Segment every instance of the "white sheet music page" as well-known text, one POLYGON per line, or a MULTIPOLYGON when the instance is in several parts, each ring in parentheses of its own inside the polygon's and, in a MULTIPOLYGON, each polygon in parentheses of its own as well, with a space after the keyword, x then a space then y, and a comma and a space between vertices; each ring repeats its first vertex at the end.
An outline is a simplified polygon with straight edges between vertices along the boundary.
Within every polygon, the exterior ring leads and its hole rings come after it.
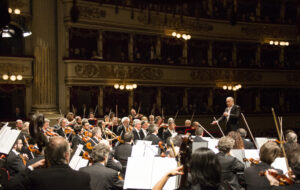
MULTIPOLYGON (((156 157, 154 158, 154 162, 152 174, 151 190, 159 180, 167 173, 171 170, 177 168, 177 163, 175 159, 176 158, 167 158, 156 157)), ((177 188, 177 177, 175 176, 170 178, 169 179, 162 190, 172 190, 177 188)))
POLYGON ((213 152, 217 153, 220 151, 215 147, 218 145, 218 141, 220 140, 216 139, 209 139, 208 142, 208 148, 212 150, 213 152))
POLYGON ((154 157, 148 157, 150 158, 144 157, 129 157, 128 159, 126 172, 124 184, 124 189, 151 189, 152 173, 153 164, 154 160, 154 157))
POLYGON ((279 157, 281 158, 276 158, 275 161, 270 165, 276 169, 278 169, 282 170, 284 174, 287 174, 288 170, 286 165, 286 161, 284 157, 279 157))
POLYGON ((84 167, 88 166, 89 160, 81 158, 80 159, 75 169, 76 170, 78 171, 79 169, 84 167))
POLYGON ((73 169, 75 170, 81 158, 82 157, 74 155, 69 163, 69 166, 73 169))
POLYGON ((0 153, 2 153, 8 155, 20 133, 20 131, 19 130, 11 129, 10 127, 4 126, 4 129, 1 130, 0 143, 0 153))
POLYGON ((252 158, 256 160, 259 160, 260 159, 259 154, 259 150, 255 149, 246 149, 245 148, 244 153, 245 158, 249 159, 252 158))

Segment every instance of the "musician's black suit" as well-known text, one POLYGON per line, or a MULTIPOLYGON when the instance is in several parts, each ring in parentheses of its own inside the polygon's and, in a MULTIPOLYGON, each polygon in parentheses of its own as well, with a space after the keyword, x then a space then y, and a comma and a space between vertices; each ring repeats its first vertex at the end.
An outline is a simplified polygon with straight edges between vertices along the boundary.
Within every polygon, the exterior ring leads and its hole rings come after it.
MULTIPOLYGON (((240 107, 237 105, 233 105, 231 109, 228 121, 227 122, 227 118, 224 115, 219 118, 218 121, 219 122, 226 121, 226 131, 228 132, 232 131, 236 131, 239 127, 239 123, 241 112, 240 107)), ((224 112, 228 112, 229 110, 229 108, 227 107, 224 112)))
POLYGON ((134 128, 133 128, 132 132, 134 136, 134 142, 136 142, 138 140, 142 140, 140 136, 140 133, 138 132, 141 132, 136 130, 138 129, 134 128))
POLYGON ((59 165, 46 168, 42 168, 31 171, 27 169, 19 174, 13 179, 9 181, 7 190, 68 190, 66 189, 75 190, 90 190, 90 177, 88 174, 71 169, 68 165, 59 165))
POLYGON ((7 164, 8 170, 10 174, 11 177, 12 175, 12 177, 25 170, 26 168, 26 167, 23 162, 20 156, 15 153, 16 152, 11 151, 10 152, 7 159, 7 164))
POLYGON ((169 137, 173 137, 172 136, 171 132, 167 129, 165 129, 163 133, 163 141, 166 142, 169 137))
MULTIPOLYGON (((267 164, 263 162, 245 169, 244 173, 245 177, 246 187, 247 190, 266 190, 271 189, 270 183, 266 177, 259 176, 259 172, 261 171, 265 171, 269 169, 274 169, 274 168, 267 164)), ((278 170, 278 173, 282 174, 283 173, 282 170, 278 170)))
POLYGON ((91 166, 82 168, 78 171, 80 171, 84 172, 90 175, 91 179, 90 183, 91 189, 92 190, 112 190, 123 189, 123 181, 121 181, 118 179, 118 175, 117 171, 114 170, 106 167, 100 163, 96 163, 91 166))

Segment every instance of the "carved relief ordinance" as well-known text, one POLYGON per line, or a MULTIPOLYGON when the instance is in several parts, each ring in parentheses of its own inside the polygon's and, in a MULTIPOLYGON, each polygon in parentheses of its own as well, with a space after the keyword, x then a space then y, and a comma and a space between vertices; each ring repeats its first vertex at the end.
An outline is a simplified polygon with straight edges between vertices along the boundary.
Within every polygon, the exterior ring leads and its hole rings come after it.
POLYGON ((111 65, 104 65, 84 64, 78 64, 74 66, 76 76, 84 78, 98 78, 119 79, 131 79, 152 80, 158 80, 162 79, 163 75, 163 71, 162 70, 150 67, 140 66, 133 66, 111 65))

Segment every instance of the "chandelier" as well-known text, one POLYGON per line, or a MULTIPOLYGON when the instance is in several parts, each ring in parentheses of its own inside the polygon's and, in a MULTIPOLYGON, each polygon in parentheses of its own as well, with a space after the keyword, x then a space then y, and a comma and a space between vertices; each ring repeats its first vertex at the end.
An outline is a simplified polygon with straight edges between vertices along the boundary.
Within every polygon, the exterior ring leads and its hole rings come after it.
POLYGON ((223 90, 236 91, 242 88, 242 85, 240 84, 234 84, 236 85, 229 84, 225 84, 227 85, 223 85, 222 89, 223 87, 223 90))
POLYGON ((191 39, 191 35, 187 34, 183 34, 174 32, 173 31, 171 35, 176 38, 180 39, 181 38, 185 40, 190 40, 191 39))
POLYGON ((133 83, 134 84, 119 83, 115 83, 114 86, 115 89, 126 90, 133 90, 137 88, 137 84, 133 83))

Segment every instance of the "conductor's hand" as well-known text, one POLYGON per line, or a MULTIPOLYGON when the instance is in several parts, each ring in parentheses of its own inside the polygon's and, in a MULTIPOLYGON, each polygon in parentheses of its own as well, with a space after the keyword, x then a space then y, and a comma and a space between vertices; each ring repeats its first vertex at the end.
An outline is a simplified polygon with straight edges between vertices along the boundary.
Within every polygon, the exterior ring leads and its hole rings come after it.
POLYGON ((217 121, 214 121, 210 124, 212 125, 216 125, 217 123, 217 121))
POLYGON ((183 175, 184 174, 183 171, 183 166, 181 166, 177 168, 170 171, 169 171, 168 175, 169 177, 179 175, 183 175))
POLYGON ((223 116, 227 117, 229 115, 228 112, 224 112, 223 115, 223 116))

